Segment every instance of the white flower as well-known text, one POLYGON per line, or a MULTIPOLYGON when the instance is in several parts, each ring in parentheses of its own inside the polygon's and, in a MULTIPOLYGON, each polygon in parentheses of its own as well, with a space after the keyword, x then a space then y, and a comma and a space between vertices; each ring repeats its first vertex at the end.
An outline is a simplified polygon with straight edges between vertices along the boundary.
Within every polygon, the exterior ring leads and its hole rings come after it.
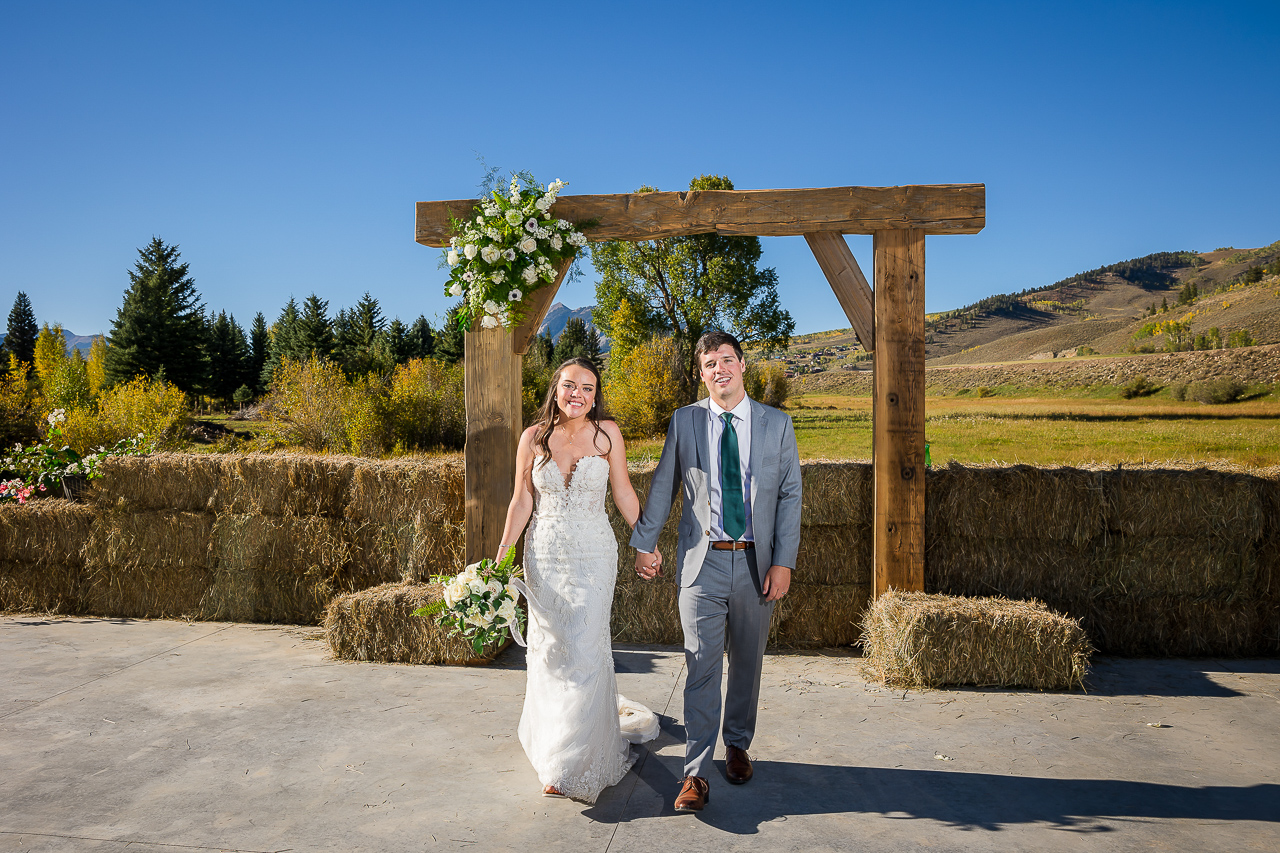
POLYGON ((514 261, 516 257, 516 253, 514 249, 509 248, 502 253, 502 257, 509 261, 514 261))
POLYGON ((447 255, 447 263, 451 266, 456 266, 460 261, 459 255, 456 249, 450 249, 447 255))
POLYGON ((502 284, 506 279, 506 272, 502 270, 498 270, 490 276, 490 278, 494 284, 502 284))
POLYGON ((508 302, 519 302, 522 298, 523 294, 519 289, 511 289, 508 295, 508 302))
POLYGON ((65 409, 56 409, 47 416, 47 419, 51 426, 66 421, 65 409))
MULTIPOLYGON (((453 284, 449 285, 449 296, 462 296, 462 285, 455 281, 453 284)), ((470 275, 470 273, 463 273, 464 276, 470 275)))
POLYGON ((576 247, 581 247, 585 245, 587 241, 584 235, 576 231, 569 234, 567 238, 567 242, 576 247))
POLYGON ((478 614, 468 614, 464 620, 469 624, 477 627, 484 628, 488 627, 489 623, 484 618, 478 614))
POLYGON ((503 588, 502 584, 498 580, 490 578, 486 585, 486 590, 492 595, 496 595, 502 592, 503 588))
MULTIPOLYGON (((471 270, 468 270, 463 273, 462 278, 469 283, 474 281, 475 277, 475 272, 471 270)), ((460 295, 461 291, 460 286, 458 292, 451 295, 460 295)))
POLYGON ((521 222, 523 215, 519 210, 511 209, 506 212, 505 217, 508 224, 513 225, 517 225, 521 222))
POLYGON ((444 587, 442 598, 446 606, 451 609, 462 597, 458 584, 454 583, 450 583, 444 587))
POLYGON ((469 581, 468 585, 471 591, 476 594, 482 594, 487 591, 488 586, 484 580, 478 577, 469 581))
POLYGON ((526 283, 533 284, 536 280, 538 276, 538 270, 532 265, 525 267, 522 273, 522 277, 526 283))
POLYGON ((488 264, 493 264, 500 258, 502 253, 496 246, 491 245, 487 245, 480 250, 480 254, 483 261, 488 264))
MULTIPOLYGON (((484 224, 484 216, 477 216, 475 220, 476 224, 483 226, 484 224)), ((489 208, 485 208, 485 213, 488 214, 489 212, 489 208)))
POLYGON ((500 324, 498 321, 493 315, 486 314, 481 319, 481 328, 493 328, 500 324))
POLYGON ((515 623, 517 614, 515 600, 507 600, 498 608, 497 613, 498 620, 507 624, 515 623))
POLYGON ((535 233, 535 235, 538 239, 543 240, 547 239, 551 234, 550 230, 544 227, 539 227, 535 233))
POLYGON ((463 253, 468 260, 474 259, 479 251, 478 247, 473 243, 469 243, 464 246, 463 253))
POLYGON ((534 252, 537 247, 537 243, 534 237, 530 236, 527 236, 519 242, 518 247, 520 251, 526 254, 534 252))
POLYGON ((571 224, 565 220, 561 219, 556 219, 556 227, 562 230, 568 230, 571 228, 571 224))
POLYGON ((539 211, 544 213, 547 212, 554 202, 554 197, 552 194, 548 194, 541 197, 535 202, 535 206, 539 211))
POLYGON ((538 224, 536 219, 530 218, 525 223, 525 230, 532 234, 536 233, 538 229, 538 224))
POLYGON ((518 598, 519 592, 513 583, 508 583, 505 588, 507 594, 514 604, 514 601, 518 598))
POLYGON ((485 313, 490 314, 495 314, 502 309, 500 307, 494 300, 486 300, 482 306, 485 313))
POLYGON ((562 249, 563 245, 563 240, 559 234, 553 234, 550 239, 550 244, 554 251, 558 251, 562 249))

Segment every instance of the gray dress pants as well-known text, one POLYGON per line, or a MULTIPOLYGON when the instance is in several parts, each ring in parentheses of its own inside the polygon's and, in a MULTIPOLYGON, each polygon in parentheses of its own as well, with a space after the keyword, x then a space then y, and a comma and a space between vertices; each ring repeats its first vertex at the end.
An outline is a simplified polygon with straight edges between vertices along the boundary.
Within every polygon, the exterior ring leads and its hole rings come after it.
POLYGON ((725 652, 728 651, 728 679, 723 718, 723 743, 747 750, 754 736, 763 656, 774 602, 766 602, 760 591, 761 574, 757 570, 754 550, 726 551, 710 549, 693 585, 680 588, 678 602, 684 636, 687 674, 684 696, 684 713, 686 733, 686 775, 710 777, 717 728, 721 721, 721 686, 725 652))

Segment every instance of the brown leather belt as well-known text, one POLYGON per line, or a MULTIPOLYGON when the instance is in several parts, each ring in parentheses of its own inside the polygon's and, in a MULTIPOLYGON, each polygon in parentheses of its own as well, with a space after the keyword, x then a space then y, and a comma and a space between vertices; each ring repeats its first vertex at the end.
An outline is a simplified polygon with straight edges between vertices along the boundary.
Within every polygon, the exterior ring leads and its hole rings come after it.
POLYGON ((710 548, 717 550, 729 550, 733 551, 744 550, 750 550, 754 548, 754 543, 751 541, 711 541, 710 548))

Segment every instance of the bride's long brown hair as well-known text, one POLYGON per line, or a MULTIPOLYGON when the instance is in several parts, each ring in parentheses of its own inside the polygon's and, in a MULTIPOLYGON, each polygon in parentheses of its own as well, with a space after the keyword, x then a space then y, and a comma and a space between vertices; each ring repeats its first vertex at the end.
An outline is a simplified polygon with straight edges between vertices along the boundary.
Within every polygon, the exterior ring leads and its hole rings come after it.
POLYGON ((595 380, 596 389, 593 404, 585 416, 594 425, 593 442, 595 448, 595 437, 603 433, 609 442, 609 452, 612 452, 612 441, 599 425, 602 420, 612 420, 605 412, 601 375, 598 369, 591 361, 578 357, 564 362, 556 370, 549 385, 544 402, 536 414, 535 424, 538 428, 534 441, 535 446, 541 449, 542 461, 538 464, 545 465, 551 458, 549 441, 555 427, 562 417, 557 403, 557 391, 563 371, 570 366, 576 366, 591 372, 595 380))

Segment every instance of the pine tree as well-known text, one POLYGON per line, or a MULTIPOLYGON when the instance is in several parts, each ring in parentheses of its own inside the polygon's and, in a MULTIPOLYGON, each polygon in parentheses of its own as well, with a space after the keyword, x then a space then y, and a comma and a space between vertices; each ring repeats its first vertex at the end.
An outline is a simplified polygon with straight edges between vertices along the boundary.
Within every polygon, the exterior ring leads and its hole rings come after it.
POLYGON ((140 259, 129 273, 130 283, 109 335, 105 369, 108 382, 113 385, 140 376, 163 377, 187 393, 199 391, 206 373, 204 308, 186 263, 180 263, 179 247, 167 245, 157 237, 139 251, 140 259))
POLYGON ((555 347, 552 360, 557 366, 572 358, 583 358, 594 363, 599 370, 603 368, 598 336, 594 326, 588 326, 585 321, 579 318, 571 318, 567 323, 555 347))
POLYGON ((266 362, 262 366, 262 371, 258 376, 259 385, 265 389, 271 387, 271 380, 280 364, 285 358, 294 359, 299 358, 298 335, 298 304, 291 295, 288 303, 270 330, 271 345, 268 349, 266 362))
POLYGON ((332 324, 327 313, 329 303, 312 292, 303 303, 302 310, 295 327, 296 345, 303 358, 313 354, 321 359, 328 359, 333 355, 335 344, 332 324))
POLYGON ((411 326, 409 331, 410 357, 419 359, 432 357, 434 350, 434 344, 435 334, 429 322, 424 315, 420 315, 411 326))
POLYGON ((464 360, 465 350, 465 343, 464 334, 457 326, 457 314, 463 307, 459 303, 447 311, 441 328, 435 337, 434 346, 434 358, 446 364, 455 364, 464 360))
POLYGON ((264 315, 259 311, 255 316, 251 327, 249 344, 251 353, 249 366, 247 372, 249 378, 246 382, 256 395, 265 391, 265 386, 261 378, 263 370, 269 356, 271 340, 265 321, 264 315))
POLYGON ((31 303, 25 292, 19 291, 9 315, 4 345, 5 350, 16 357, 18 361, 30 365, 34 363, 35 346, 39 331, 31 303))
POLYGON ((231 401, 236 389, 245 383, 247 371, 250 366, 247 342, 243 331, 235 321, 233 316, 229 317, 225 312, 221 312, 211 322, 208 346, 209 362, 209 374, 206 388, 208 395, 225 402, 231 401))

